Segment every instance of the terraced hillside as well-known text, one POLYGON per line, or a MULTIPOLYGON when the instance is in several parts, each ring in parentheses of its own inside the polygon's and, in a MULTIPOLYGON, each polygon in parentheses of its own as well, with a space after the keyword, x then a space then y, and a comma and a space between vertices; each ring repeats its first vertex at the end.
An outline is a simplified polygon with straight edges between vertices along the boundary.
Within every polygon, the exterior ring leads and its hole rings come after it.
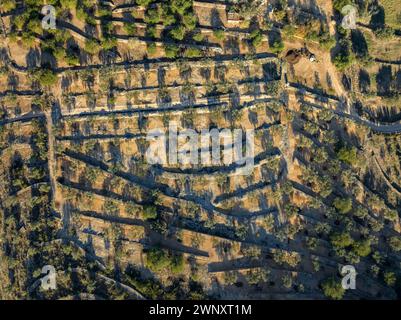
MULTIPOLYGON (((400 77, 394 71, 399 65, 394 55, 382 60, 360 53, 354 43, 357 32, 375 37, 391 27, 384 25, 373 30, 366 20, 371 12, 360 18, 357 31, 342 29, 338 1, 247 1, 137 0, 132 1, 54 0, 45 2, 56 8, 56 29, 42 28, 44 0, 2 0, 0 4, 2 40, 0 51, 0 231, 0 298, 12 299, 397 299, 400 287, 401 237, 400 121, 393 115, 399 112, 400 77), (254 166, 251 175, 236 175, 237 164, 150 164, 146 156, 149 145, 148 134, 156 130, 167 130, 173 122, 180 130, 241 129, 254 131, 254 166), (44 265, 53 265, 57 271, 57 290, 44 290, 41 286, 41 270, 44 265), (343 290, 340 269, 345 265, 353 265, 357 271, 356 290, 343 290), (316 56, 316 62, 302 55, 297 63, 290 63, 287 52, 305 47, 316 56), (362 85, 364 68, 376 76, 376 87, 369 81, 369 96, 362 85), (381 85, 383 77, 389 83, 386 91, 381 85), (389 113, 387 118, 380 117, 380 112, 389 113)), ((394 47, 401 45, 395 23, 390 36, 394 47)))

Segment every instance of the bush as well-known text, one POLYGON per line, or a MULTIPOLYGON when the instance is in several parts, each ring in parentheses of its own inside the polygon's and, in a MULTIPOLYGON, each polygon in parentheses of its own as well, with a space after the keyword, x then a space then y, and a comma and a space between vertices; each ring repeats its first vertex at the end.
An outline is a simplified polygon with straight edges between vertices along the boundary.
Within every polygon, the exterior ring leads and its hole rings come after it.
POLYGON ((72 10, 76 8, 77 4, 77 0, 60 0, 60 5, 61 3, 62 8, 64 8, 72 10))
POLYGON ((298 214, 299 210, 300 209, 296 206, 290 203, 287 203, 285 206, 285 213, 288 219, 295 217, 298 214))
POLYGON ((168 256, 166 251, 158 248, 156 248, 149 250, 146 254, 146 267, 154 271, 160 271, 169 267, 170 263, 170 261, 168 258, 168 256))
POLYGON ((184 56, 188 58, 192 58, 201 56, 201 51, 199 49, 195 48, 187 48, 184 53, 184 56))
POLYGON ((35 72, 34 77, 38 82, 39 80, 40 85, 45 86, 50 86, 54 85, 57 81, 57 75, 53 73, 54 72, 48 69, 42 69, 35 72))
POLYGON ((115 38, 111 37, 106 37, 108 38, 103 39, 101 43, 102 48, 105 50, 109 50, 117 46, 117 40, 115 38))
POLYGON ((170 31, 170 35, 175 39, 179 41, 183 40, 185 35, 185 28, 182 26, 178 26, 176 27, 170 31))
POLYGON ((168 26, 174 24, 176 21, 176 19, 173 13, 172 14, 170 8, 167 3, 166 5, 162 5, 162 17, 161 21, 164 26, 168 26))
POLYGON ((392 250, 397 252, 400 251, 401 251, 401 239, 398 237, 394 236, 389 239, 389 244, 392 250))
POLYGON ((355 148, 351 147, 344 147, 340 149, 337 154, 338 159, 351 165, 355 164, 357 161, 357 152, 355 148))
POLYGON ((147 52, 150 54, 155 54, 157 50, 157 47, 155 43, 153 41, 151 44, 150 42, 147 46, 147 52))
POLYGON ((155 24, 159 22, 161 18, 161 13, 162 13, 158 6, 147 10, 145 16, 144 21, 149 24, 155 24))
POLYGON ((261 254, 261 248, 258 247, 253 245, 250 245, 250 246, 242 248, 241 251, 242 252, 244 256, 254 258, 258 258, 261 254))
POLYGON ((352 3, 351 0, 334 0, 333 3, 333 8, 339 12, 341 13, 343 7, 347 6, 345 5, 350 5, 352 3))
POLYGON ((200 42, 204 40, 204 37, 202 33, 200 32, 197 33, 193 35, 193 39, 198 42, 200 42))
POLYGON ((361 219, 363 219, 367 217, 369 213, 368 214, 368 210, 360 206, 355 210, 354 214, 355 216, 361 219))
POLYGON ((396 280, 396 276, 394 272, 385 272, 384 275, 384 279, 385 283, 389 286, 394 286, 394 283, 395 285, 397 278, 396 280))
POLYGON ((251 33, 250 38, 252 42, 252 44, 255 48, 259 46, 260 46, 263 40, 263 36, 260 30, 255 30, 251 33))
POLYGON ((354 243, 353 247, 353 251, 359 256, 361 257, 365 257, 369 255, 371 251, 371 242, 368 240, 364 240, 359 242, 354 243))
POLYGON ((62 61, 66 56, 66 51, 64 47, 58 47, 54 50, 53 54, 57 61, 58 62, 62 61))
POLYGON ((154 0, 135 0, 137 5, 145 7, 146 7, 154 0))
POLYGON ((175 274, 178 274, 183 273, 185 266, 184 262, 184 258, 182 254, 177 255, 177 254, 171 256, 170 267, 171 272, 175 274))
POLYGON ((92 55, 99 53, 101 47, 97 40, 93 39, 92 39, 85 41, 85 51, 92 55))
POLYGON ((32 48, 34 46, 36 38, 34 35, 28 32, 23 32, 21 37, 23 46, 26 48, 32 48))
POLYGON ((351 198, 344 199, 338 198, 336 198, 333 203, 334 207, 338 210, 337 211, 343 214, 345 214, 351 211, 352 209, 352 202, 351 198))
POLYGON ((191 30, 195 29, 197 22, 196 16, 192 13, 188 13, 182 17, 182 21, 185 26, 188 29, 186 30, 191 30))
POLYGON ((253 285, 256 284, 263 282, 266 282, 270 273, 269 271, 264 269, 259 268, 257 269, 252 269, 248 271, 245 275, 245 277, 249 284, 253 285))
POLYGON ((153 219, 157 217, 157 208, 154 206, 150 205, 148 206, 144 206, 144 208, 143 215, 144 219, 148 220, 149 219, 153 219))
POLYGON ((0 6, 2 9, 2 10, 6 12, 15 9, 16 5, 16 1, 14 0, 2 0, 2 2, 0 6))
POLYGON ((339 300, 343 298, 345 291, 340 282, 334 278, 330 278, 322 283, 322 288, 325 296, 332 299, 337 300, 339 300))
POLYGON ((146 267, 156 272, 162 271, 168 269, 175 274, 182 273, 184 270, 184 260, 182 254, 172 254, 167 251, 163 249, 158 248, 154 248, 149 250, 146 254, 146 267))
POLYGON ((180 49, 176 46, 172 45, 168 45, 164 47, 165 51, 166 57, 171 58, 176 58, 178 54, 180 49))
POLYGON ((395 210, 390 209, 386 208, 383 213, 385 218, 386 219, 393 222, 396 222, 398 217, 398 212, 395 210))
POLYGON ((148 28, 146 30, 146 35, 151 38, 157 38, 157 30, 155 26, 148 26, 148 28))
POLYGON ((248 233, 248 227, 244 225, 240 224, 241 225, 238 225, 235 231, 235 235, 242 240, 243 240, 247 237, 248 233))
POLYGON ((345 70, 346 69, 353 64, 354 60, 354 57, 350 54, 346 54, 342 52, 339 52, 334 58, 334 65, 341 71, 345 70))
POLYGON ((328 33, 324 33, 326 34, 320 35, 318 40, 320 45, 323 49, 329 50, 333 48, 335 46, 336 42, 336 41, 335 37, 329 35, 331 34, 328 33))
POLYGON ((331 235, 330 239, 332 244, 335 248, 344 248, 349 246, 353 244, 353 240, 351 236, 348 233, 344 232, 342 233, 336 233, 332 235, 331 235))
POLYGON ((67 54, 66 58, 65 56, 65 61, 70 65, 78 65, 80 64, 79 57, 73 54, 67 54))
POLYGON ((213 29, 213 34, 217 39, 221 41, 224 40, 225 36, 225 34, 224 30, 220 29, 215 29, 214 31, 213 29))
POLYGON ((125 31, 128 35, 134 35, 136 32, 136 27, 134 23, 124 23, 124 26, 123 27, 125 31))
POLYGON ((227 271, 225 272, 224 273, 224 283, 227 285, 232 285, 236 283, 237 281, 237 275, 235 271, 227 271))
POLYGON ((276 54, 280 54, 284 49, 284 44, 282 40, 278 40, 276 41, 275 41, 271 49, 272 52, 276 54))
POLYGON ((192 0, 171 0, 171 10, 183 16, 186 10, 192 7, 192 0))

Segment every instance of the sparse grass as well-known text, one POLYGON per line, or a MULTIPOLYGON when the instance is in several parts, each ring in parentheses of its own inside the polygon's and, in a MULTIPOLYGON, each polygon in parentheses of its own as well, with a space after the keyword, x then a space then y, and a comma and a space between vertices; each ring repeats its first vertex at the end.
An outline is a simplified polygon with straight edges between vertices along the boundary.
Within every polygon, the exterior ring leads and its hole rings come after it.
POLYGON ((385 21, 388 26, 396 28, 400 28, 401 26, 401 6, 399 0, 379 0, 380 4, 384 7, 385 11, 385 21))

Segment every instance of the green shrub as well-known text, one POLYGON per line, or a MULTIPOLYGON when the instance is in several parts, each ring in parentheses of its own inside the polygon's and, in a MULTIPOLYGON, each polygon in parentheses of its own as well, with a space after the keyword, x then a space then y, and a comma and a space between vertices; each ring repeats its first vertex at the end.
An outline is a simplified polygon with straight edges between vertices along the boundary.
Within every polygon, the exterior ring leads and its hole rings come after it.
POLYGON ((383 216, 384 214, 385 219, 390 220, 388 221, 396 222, 398 217, 398 212, 395 210, 390 209, 386 208, 384 211, 383 216))
POLYGON ((153 248, 155 249, 150 249, 146 254, 146 262, 145 260, 146 267, 154 271, 160 271, 169 267, 170 263, 167 252, 165 250, 157 248, 153 248))
POLYGON ((200 50, 196 48, 187 48, 184 53, 184 56, 188 58, 192 58, 201 56, 201 50, 200 50))
POLYGON ((364 241, 356 242, 353 245, 353 250, 357 255, 361 257, 365 257, 369 255, 371 251, 371 242, 368 240, 362 240, 364 241))
POLYGON ((66 58, 65 56, 65 60, 69 65, 73 65, 75 66, 80 64, 79 57, 73 54, 67 54, 66 58))
POLYGON ((90 39, 85 42, 85 51, 92 55, 97 54, 98 54, 101 49, 101 47, 99 43, 96 39, 90 39))
POLYGON ((34 73, 34 77, 38 82, 39 80, 40 85, 45 86, 50 86, 54 85, 57 81, 57 75, 53 73, 54 72, 48 69, 40 69, 42 70, 38 70, 34 73))
POLYGON ((168 26, 174 24, 176 21, 174 14, 172 14, 169 6, 167 5, 162 5, 162 17, 161 21, 164 26, 168 26))
POLYGON ((113 37, 107 37, 102 40, 101 45, 104 50, 109 50, 117 46, 117 40, 113 37))
POLYGON ((341 13, 342 9, 347 5, 351 5, 352 3, 352 1, 350 0, 334 0, 333 3, 333 8, 339 12, 341 13))
POLYGON ((140 6, 146 7, 154 0, 135 0, 136 4, 140 6))
POLYGON ((349 246, 353 244, 353 240, 351 236, 348 233, 344 232, 342 233, 338 233, 332 234, 330 238, 332 245, 336 248, 344 248, 349 246))
POLYGON ((22 43, 25 48, 32 48, 34 46, 36 38, 32 33, 27 32, 23 32, 21 37, 22 43))
POLYGON ((221 41, 224 40, 225 36, 225 34, 224 30, 220 29, 215 29, 213 32, 213 34, 217 39, 221 41))
POLYGON ((14 0, 2 0, 2 4, 1 2, 0 7, 1 8, 3 12, 4 11, 6 12, 15 9, 16 5, 16 1, 14 0))
POLYGON ((344 53, 345 52, 339 52, 334 58, 333 64, 341 71, 345 70, 346 69, 352 65, 355 59, 354 59, 353 55, 344 53))
POLYGON ((156 207, 152 205, 147 205, 149 206, 144 206, 143 215, 146 220, 151 219, 153 219, 157 217, 157 209, 156 207))
POLYGON ((322 288, 325 296, 335 300, 339 300, 343 298, 345 291, 340 282, 334 278, 330 278, 322 283, 322 288))
POLYGON ((188 29, 186 30, 191 30, 195 29, 197 23, 197 19, 195 15, 192 13, 188 13, 182 17, 182 21, 185 26, 188 29))
POLYGON ((144 21, 149 24, 158 24, 161 18, 161 13, 162 13, 158 6, 147 10, 145 16, 144 21))
POLYGON ((397 279, 395 273, 393 272, 385 272, 384 275, 384 279, 385 283, 389 286, 394 286, 396 282, 397 279))
POLYGON ((125 31, 128 35, 134 35, 136 32, 136 25, 133 23, 131 23, 125 22, 123 27, 125 31))
POLYGON ((278 40, 276 41, 275 41, 271 49, 272 52, 276 54, 280 54, 284 49, 284 44, 282 40, 278 40))
POLYGON ((263 36, 260 30, 254 30, 250 35, 250 36, 252 43, 253 46, 256 47, 260 46, 263 40, 263 36))
POLYGON ((336 198, 333 203, 334 206, 340 213, 345 214, 351 211, 352 209, 352 199, 350 198, 344 199, 340 198, 336 198))
POLYGON ((170 3, 171 3, 170 6, 172 11, 179 14, 179 15, 183 16, 185 12, 188 9, 192 7, 192 0, 171 0, 170 3))
POLYGON ((170 31, 170 35, 175 39, 180 41, 184 39, 185 33, 185 28, 182 26, 178 26, 176 27, 170 31))
POLYGON ((351 165, 355 164, 357 161, 357 152, 355 148, 351 147, 344 147, 340 149, 337 154, 338 159, 351 165))
POLYGON ((165 49, 165 51, 166 57, 171 58, 176 58, 178 54, 180 49, 176 46, 172 45, 166 45, 164 49, 165 49))
POLYGON ((72 10, 76 8, 77 4, 77 0, 60 0, 60 5, 61 3, 62 8, 64 8, 72 10))
POLYGON ((54 52, 53 53, 53 54, 55 57, 57 61, 58 62, 62 61, 66 56, 66 52, 65 48, 60 46, 60 47, 55 48, 54 52))
POLYGON ((168 270, 175 274, 183 273, 185 267, 183 255, 181 254, 173 254, 164 249, 158 248, 154 248, 149 250, 146 254, 146 261, 145 263, 147 268, 151 269, 153 271, 158 272, 168 270))
POLYGON ((252 269, 248 271, 245 275, 245 279, 247 280, 249 284, 254 285, 260 283, 266 282, 267 281, 271 271, 260 268, 256 269, 252 269))
POLYGON ((150 54, 155 54, 157 50, 157 48, 156 43, 152 42, 153 43, 149 43, 147 46, 147 52, 150 54))
POLYGON ((149 37, 153 38, 157 38, 157 30, 155 26, 148 26, 146 30, 146 35, 149 37))
POLYGON ((394 236, 389 239, 389 244, 392 250, 397 252, 400 251, 401 251, 401 239, 398 237, 394 236))
POLYGON ((172 273, 177 274, 183 273, 185 266, 184 262, 184 258, 182 254, 175 254, 171 256, 170 269, 172 273))
POLYGON ((198 42, 200 42, 204 40, 204 35, 200 32, 197 33, 193 35, 193 39, 198 42))

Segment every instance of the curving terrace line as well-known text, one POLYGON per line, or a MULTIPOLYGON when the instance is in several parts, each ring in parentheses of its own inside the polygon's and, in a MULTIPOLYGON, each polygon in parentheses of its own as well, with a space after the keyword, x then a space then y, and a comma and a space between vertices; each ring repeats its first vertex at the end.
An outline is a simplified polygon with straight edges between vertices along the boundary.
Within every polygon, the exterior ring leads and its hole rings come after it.
POLYGON ((2 92, 0 92, 0 97, 4 97, 8 95, 27 96, 38 96, 43 95, 43 91, 37 90, 6 90, 2 92))
MULTIPOLYGON (((381 133, 388 134, 396 134, 401 133, 401 122, 393 124, 389 124, 375 123, 368 120, 363 119, 359 116, 334 109, 328 109, 337 115, 343 118, 346 118, 354 121, 355 122, 368 127, 374 131, 381 133)), ((328 110, 322 106, 306 101, 301 101, 304 103, 316 109, 323 110, 328 110)))
MULTIPOLYGON (((147 43, 155 43, 163 45, 165 44, 169 45, 173 45, 187 47, 191 47, 201 49, 206 49, 221 50, 221 46, 217 44, 207 43, 198 43, 200 44, 185 42, 178 42, 171 40, 164 40, 157 38, 156 39, 148 37, 140 36, 134 36, 115 34, 110 34, 119 42, 124 42, 132 39, 147 43)), ((90 40, 95 40, 99 41, 100 40, 92 36, 70 23, 59 19, 57 19, 57 26, 73 32, 83 39, 90 40)))
POLYGON ((105 214, 93 211, 85 211, 75 210, 74 212, 81 215, 92 218, 102 220, 108 222, 121 224, 126 225, 141 226, 145 227, 148 233, 151 233, 151 237, 153 237, 153 240, 159 243, 161 246, 185 253, 195 254, 199 256, 208 257, 208 253, 204 251, 190 247, 186 246, 182 244, 176 240, 166 238, 161 235, 154 232, 149 228, 149 224, 145 221, 136 219, 121 217, 113 215, 105 214))
POLYGON ((0 126, 3 125, 12 123, 17 122, 28 122, 32 120, 33 119, 40 118, 44 118, 45 116, 45 114, 41 112, 39 113, 34 113, 32 112, 18 117, 6 119, 0 121, 0 126))
MULTIPOLYGON (((129 109, 111 110, 106 110, 104 109, 96 111, 84 111, 79 113, 63 114, 61 118, 79 118, 83 117, 106 116, 113 115, 111 114, 130 115, 139 114, 156 116, 164 112, 182 112, 191 109, 203 109, 206 111, 216 108, 229 107, 230 95, 225 96, 209 97, 208 102, 195 104, 190 102, 184 103, 174 103, 176 104, 169 103, 161 104, 157 103, 153 104, 157 107, 149 107, 149 104, 143 104, 148 107, 140 107, 140 105, 133 106, 129 109)), ((274 102, 278 100, 270 96, 265 98, 255 98, 251 101, 244 102, 236 109, 238 110, 255 107, 261 103, 274 102)))
POLYGON ((382 167, 376 156, 374 156, 374 161, 379 170, 379 171, 389 187, 399 196, 401 197, 401 187, 397 184, 393 182, 392 182, 390 178, 382 167))
POLYGON ((210 201, 203 198, 197 195, 191 194, 181 194, 173 189, 168 185, 154 181, 153 179, 148 179, 139 177, 131 173, 123 171, 115 171, 111 170, 110 166, 101 161, 83 154, 69 150, 65 150, 63 153, 67 156, 98 168, 106 172, 110 173, 136 185, 149 190, 157 190, 169 197, 181 200, 192 202, 201 207, 206 211, 215 213, 226 217, 230 216, 234 218, 252 218, 257 216, 266 215, 276 210, 275 208, 264 209, 259 211, 253 212, 246 211, 234 212, 231 210, 226 210, 213 205, 210 201))
MULTIPOLYGON (((246 166, 243 164, 231 163, 233 164, 227 165, 211 166, 207 167, 203 166, 199 168, 191 168, 185 169, 168 167, 164 167, 159 165, 155 165, 152 167, 153 171, 157 174, 167 173, 189 175, 193 176, 210 175, 218 175, 221 173, 230 173, 234 172, 239 168, 246 166)), ((264 164, 266 159, 275 157, 281 155, 280 151, 276 148, 270 150, 262 152, 255 156, 254 160, 254 164, 257 165, 261 163, 264 164)))
POLYGON ((243 188, 239 188, 234 191, 229 193, 225 193, 215 197, 213 201, 214 205, 219 203, 235 197, 241 197, 247 194, 248 193, 268 187, 275 183, 275 181, 267 181, 269 182, 263 181, 259 182, 243 188))

